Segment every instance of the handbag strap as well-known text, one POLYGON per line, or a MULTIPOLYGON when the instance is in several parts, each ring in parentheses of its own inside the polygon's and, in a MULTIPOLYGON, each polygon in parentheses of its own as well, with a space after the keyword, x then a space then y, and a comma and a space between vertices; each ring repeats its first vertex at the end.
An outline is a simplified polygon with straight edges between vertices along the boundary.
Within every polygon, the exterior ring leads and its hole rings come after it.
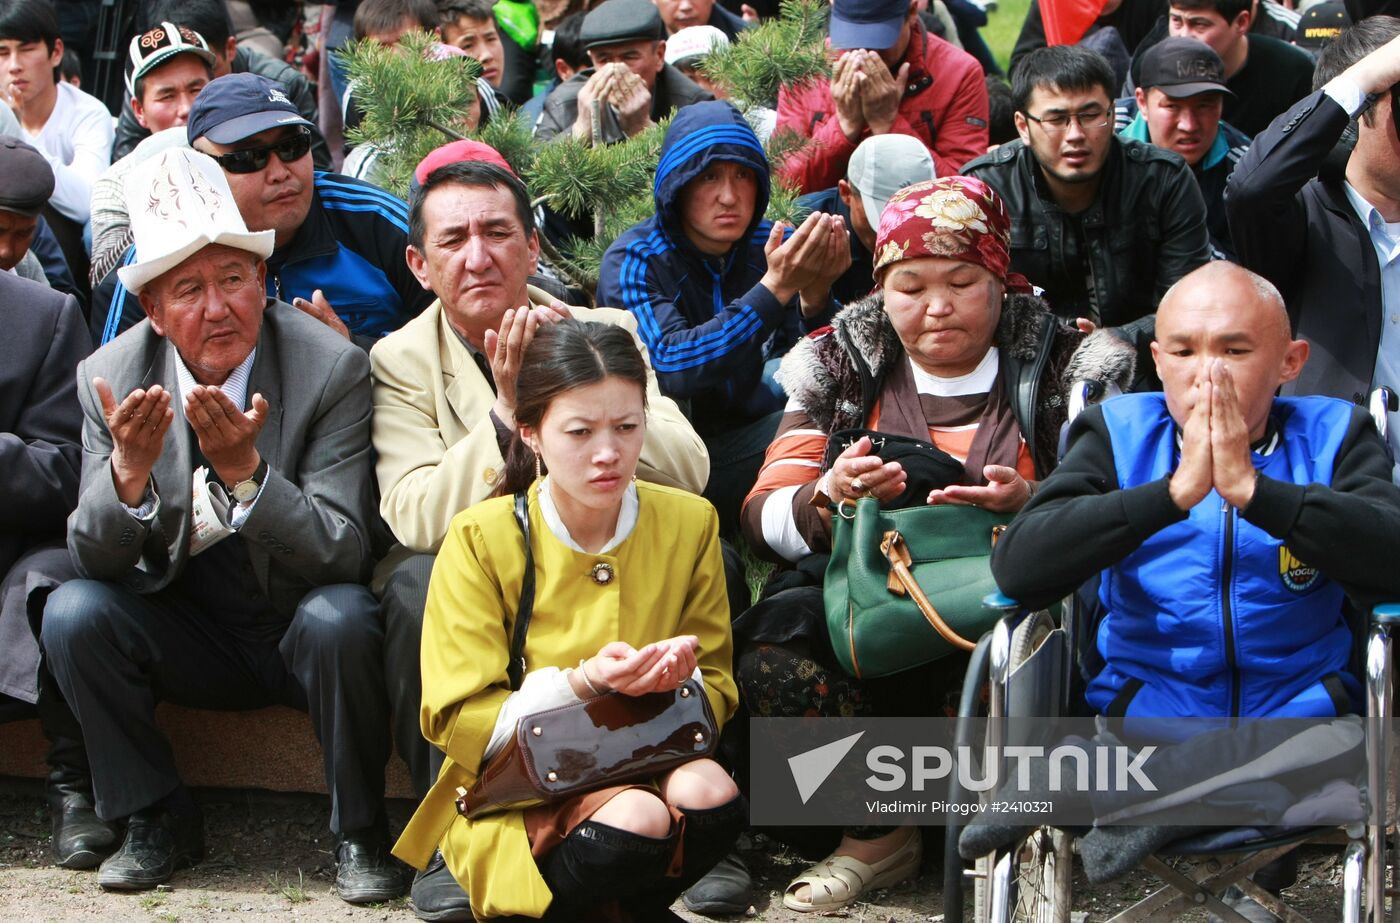
POLYGON ((526 638, 532 614, 535 591, 535 572, 528 509, 528 492, 522 491, 514 495, 514 514, 523 536, 525 564, 521 593, 515 621, 507 670, 511 691, 520 690, 525 670, 524 650, 526 638))
POLYGON ((910 569, 912 558, 901 534, 896 529, 885 532, 880 551, 887 557, 890 566, 889 589, 898 595, 907 595, 913 600, 928 623, 950 644, 959 649, 970 651, 976 647, 975 643, 962 637, 946 623, 915 580, 910 569))

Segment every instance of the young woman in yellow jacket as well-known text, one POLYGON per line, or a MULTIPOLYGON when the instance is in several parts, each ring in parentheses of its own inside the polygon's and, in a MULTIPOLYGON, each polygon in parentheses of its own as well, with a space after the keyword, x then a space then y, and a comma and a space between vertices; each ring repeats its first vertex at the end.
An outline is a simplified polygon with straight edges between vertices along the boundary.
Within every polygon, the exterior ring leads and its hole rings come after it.
POLYGON ((433 570, 423 628, 423 732, 447 757, 442 773, 395 846, 396 855, 422 869, 439 848, 447 868, 470 897, 471 911, 480 919, 513 915, 551 919, 668 919, 668 905, 728 852, 746 819, 745 803, 727 773, 711 759, 697 759, 646 785, 614 787, 557 805, 467 819, 455 812, 456 789, 469 788, 524 715, 614 690, 631 696, 672 689, 693 675, 701 679, 718 723, 726 721, 738 704, 732 672, 730 620, 715 510, 697 495, 633 480, 645 430, 645 367, 631 337, 619 327, 568 320, 541 326, 527 349, 517 381, 516 437, 501 495, 456 515, 433 570), (525 570, 523 542, 509 493, 527 487, 536 583, 534 607, 525 645, 526 675, 520 689, 512 693, 507 679, 508 649, 525 570))

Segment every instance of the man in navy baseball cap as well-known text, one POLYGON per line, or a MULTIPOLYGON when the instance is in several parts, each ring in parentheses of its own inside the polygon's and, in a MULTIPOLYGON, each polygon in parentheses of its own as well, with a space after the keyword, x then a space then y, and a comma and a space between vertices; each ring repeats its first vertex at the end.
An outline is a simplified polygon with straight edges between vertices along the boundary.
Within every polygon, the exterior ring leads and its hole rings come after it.
MULTIPOLYGON (((317 136, 314 124, 302 116, 283 84, 248 72, 224 75, 209 82, 194 100, 186 127, 189 145, 213 158, 221 167, 246 225, 252 231, 274 230, 276 247, 267 261, 267 294, 291 304, 367 348, 429 305, 434 297, 420 286, 405 262, 408 220, 406 204, 383 189, 343 175, 315 172, 311 150, 317 136)), ((104 343, 145 316, 135 298, 109 276, 94 294, 93 325, 104 343)))
POLYGON ((906 25, 914 9, 907 0, 837 0, 832 7, 829 32, 832 47, 836 49, 866 49, 878 51, 890 49, 899 44, 906 25))
POLYGON ((187 126, 188 137, 192 146, 202 136, 219 145, 233 145, 263 131, 298 125, 314 130, 314 124, 303 117, 280 83, 252 73, 229 74, 210 82, 199 94, 189 115, 187 126))

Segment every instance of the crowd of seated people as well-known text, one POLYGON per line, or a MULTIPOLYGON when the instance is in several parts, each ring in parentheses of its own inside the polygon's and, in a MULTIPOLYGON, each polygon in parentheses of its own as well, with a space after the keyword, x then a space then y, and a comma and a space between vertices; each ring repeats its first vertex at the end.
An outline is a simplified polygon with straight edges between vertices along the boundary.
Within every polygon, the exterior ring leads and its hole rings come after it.
MULTIPOLYGON (((408 896, 421 919, 671 920, 674 903, 712 917, 746 912, 754 884, 736 844, 750 823, 741 743, 747 718, 936 716, 964 679, 959 655, 873 679, 843 669, 822 612, 835 509, 871 497, 885 508, 974 505, 1011 521, 990 562, 1002 589, 1039 606, 1102 574, 1113 609, 1097 628, 1102 663, 1085 679, 1092 708, 1136 715, 1331 715, 1360 709, 1343 606, 1400 597, 1389 561, 1400 538, 1400 411, 1380 436, 1362 408, 1378 388, 1400 389, 1400 22, 1375 3, 1296 10, 1272 0, 1107 0, 1078 43, 1047 45, 1046 9, 1033 0, 1004 81, 961 0, 832 0, 828 30, 829 76, 782 88, 770 107, 738 108, 703 63, 778 10, 737 0, 388 0, 292 5, 285 16, 218 0, 141 0, 121 41, 119 87, 99 100, 76 25, 50 0, 0 1, 0 359, 0 716, 36 716, 46 739, 53 861, 117 892, 155 889, 206 854, 200 795, 183 783, 157 704, 230 711, 282 704, 305 711, 322 750, 339 897, 357 905, 408 896), (581 228, 540 203, 503 154, 477 139, 447 143, 419 163, 407 202, 375 183, 382 146, 342 142, 361 110, 335 50, 352 38, 393 47, 413 31, 434 33, 433 59, 466 55, 482 64, 467 122, 520 119, 536 145, 620 143, 669 118, 652 184, 655 213, 610 241, 588 291, 563 286, 548 262, 581 228), (724 742, 712 755, 556 803, 471 817, 456 805, 530 714, 615 693, 629 697, 694 688, 703 694, 724 742), (1209 605, 1163 614, 1156 580, 1196 586, 1203 601, 1240 581, 1254 602, 1227 652, 1209 605), (391 827, 384 777, 391 758, 405 761, 417 805, 406 830, 391 827), (918 443, 939 474, 882 455, 885 435, 918 443), (1209 550, 1225 508, 1239 565, 1223 574, 1209 550), (1068 421, 1075 383, 1118 395, 1068 421), (777 183, 801 197, 797 220, 769 218, 777 183), (1285 552, 1308 585, 1274 584, 1285 552), (1209 652, 1183 673, 1182 648, 1209 652)), ((831 853, 788 882, 780 901, 794 912, 834 912, 921 871, 923 831, 871 822, 822 831, 831 853)), ((964 849, 994 846, 1003 830, 972 828, 964 849)))

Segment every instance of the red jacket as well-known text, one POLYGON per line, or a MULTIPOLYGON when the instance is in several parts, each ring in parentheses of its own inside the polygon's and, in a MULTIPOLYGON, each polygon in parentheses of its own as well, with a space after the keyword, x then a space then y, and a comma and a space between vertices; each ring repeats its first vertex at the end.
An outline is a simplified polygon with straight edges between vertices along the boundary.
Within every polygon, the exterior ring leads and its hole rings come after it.
MULTIPOLYGON (((917 137, 931 150, 938 176, 958 175, 964 164, 986 152, 988 145, 988 98, 982 69, 974 57, 926 31, 917 21, 904 60, 910 64, 909 82, 891 131, 917 137)), ((849 159, 859 142, 870 135, 869 128, 854 143, 846 138, 837 118, 829 80, 824 78, 793 88, 782 88, 779 96, 776 132, 789 130, 815 141, 788 157, 782 172, 805 193, 829 188, 845 177, 849 159)))

